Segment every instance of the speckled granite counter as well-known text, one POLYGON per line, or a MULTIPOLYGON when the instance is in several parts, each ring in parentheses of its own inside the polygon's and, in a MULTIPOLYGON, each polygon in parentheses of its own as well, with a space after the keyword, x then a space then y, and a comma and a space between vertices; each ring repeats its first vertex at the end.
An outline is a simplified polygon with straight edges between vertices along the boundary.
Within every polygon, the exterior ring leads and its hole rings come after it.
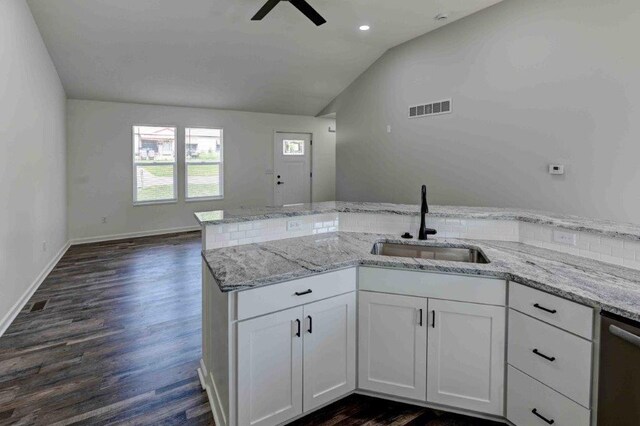
MULTIPOLYGON (((450 206, 430 206, 429 217, 440 217, 464 219, 510 220, 557 227, 569 230, 584 232, 615 238, 622 238, 636 241, 640 240, 640 225, 603 220, 531 210, 501 208, 450 206)), ((375 203, 345 202, 334 201, 309 204, 303 204, 280 207, 270 207, 248 208, 229 210, 220 210, 195 213, 196 218, 201 225, 212 225, 226 223, 234 223, 267 219, 300 216, 329 213, 358 213, 418 216, 420 209, 419 205, 375 203)))
POLYGON ((371 254, 374 243, 381 240, 399 242, 395 236, 339 232, 316 236, 309 236, 205 251, 202 256, 222 292, 242 290, 308 276, 323 272, 359 265, 387 267, 496 277, 516 282, 633 319, 640 320, 640 271, 629 269, 519 243, 477 240, 434 239, 421 244, 437 245, 475 246, 481 249, 492 263, 486 264, 475 264, 380 256, 371 254))

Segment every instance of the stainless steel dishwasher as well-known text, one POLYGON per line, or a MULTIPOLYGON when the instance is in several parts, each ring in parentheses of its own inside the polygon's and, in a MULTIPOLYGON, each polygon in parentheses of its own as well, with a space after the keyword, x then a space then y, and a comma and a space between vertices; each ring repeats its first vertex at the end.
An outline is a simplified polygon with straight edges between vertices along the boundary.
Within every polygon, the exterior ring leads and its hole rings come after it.
POLYGON ((601 317, 601 331, 600 364, 598 400, 598 426, 640 426, 640 323, 636 322, 611 314, 602 312, 601 317))

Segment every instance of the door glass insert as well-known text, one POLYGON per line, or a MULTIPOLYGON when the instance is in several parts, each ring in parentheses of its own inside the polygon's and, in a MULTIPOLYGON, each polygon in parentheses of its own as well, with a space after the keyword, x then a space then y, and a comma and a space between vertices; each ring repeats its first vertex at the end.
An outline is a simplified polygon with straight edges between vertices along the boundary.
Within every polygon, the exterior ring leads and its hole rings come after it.
POLYGON ((304 150, 305 140, 283 140, 283 155, 302 156, 304 155, 304 150))

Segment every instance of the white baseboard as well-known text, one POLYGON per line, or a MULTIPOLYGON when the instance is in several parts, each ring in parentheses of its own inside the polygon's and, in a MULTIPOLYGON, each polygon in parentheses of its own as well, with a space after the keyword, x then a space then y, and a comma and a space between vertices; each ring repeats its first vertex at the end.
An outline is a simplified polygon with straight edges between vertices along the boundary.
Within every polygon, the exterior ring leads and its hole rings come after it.
POLYGON ((179 233, 184 232, 197 231, 201 229, 201 227, 197 225, 193 226, 156 230, 144 231, 128 233, 107 235, 90 237, 77 238, 71 239, 71 245, 85 244, 90 243, 102 242, 150 236, 179 233))
POLYGON ((27 289, 23 295, 14 305, 0 321, 0 337, 4 334, 14 320, 28 302, 33 295, 48 275, 53 269, 69 248, 71 246, 71 242, 67 241, 50 262, 45 267, 42 271, 27 289))

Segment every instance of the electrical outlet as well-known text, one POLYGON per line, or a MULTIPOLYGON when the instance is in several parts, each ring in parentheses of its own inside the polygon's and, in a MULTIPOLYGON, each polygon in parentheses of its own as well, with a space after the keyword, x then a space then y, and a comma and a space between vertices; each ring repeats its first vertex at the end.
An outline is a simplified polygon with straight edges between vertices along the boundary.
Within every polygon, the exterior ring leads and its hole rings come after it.
POLYGON ((298 231, 302 229, 303 225, 302 221, 298 220, 291 220, 287 221, 287 231, 298 231))
POLYGON ((386 128, 387 133, 391 133, 391 125, 387 125, 386 128))
POLYGON ((560 231, 555 229, 553 233, 553 238, 554 242, 562 244, 576 246, 577 242, 577 234, 569 232, 560 231))
POLYGON ((45 241, 43 241, 42 246, 42 251, 45 252, 47 251, 47 242, 45 241))
POLYGON ((101 220, 102 223, 105 224, 107 223, 107 217, 102 217, 101 220))

